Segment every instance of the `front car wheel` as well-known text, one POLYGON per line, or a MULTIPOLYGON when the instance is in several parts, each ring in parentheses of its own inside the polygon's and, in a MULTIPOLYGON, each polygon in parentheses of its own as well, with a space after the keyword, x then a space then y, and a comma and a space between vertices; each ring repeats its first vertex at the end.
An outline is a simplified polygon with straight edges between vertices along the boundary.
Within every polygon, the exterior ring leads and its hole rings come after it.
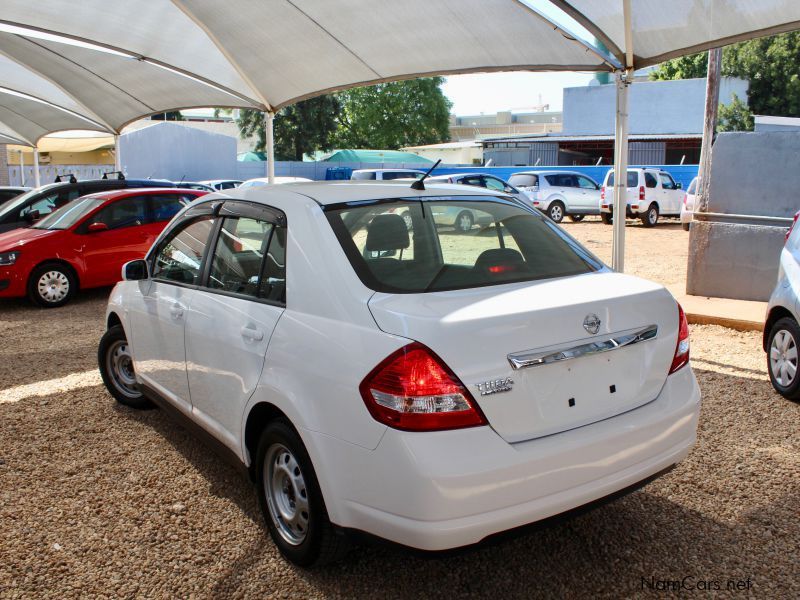
POLYGON ((77 290, 77 279, 70 268, 60 263, 46 263, 35 268, 31 273, 28 283, 28 295, 31 301, 44 308, 54 308, 62 306, 71 300, 77 290))
POLYGON ((151 408, 152 404, 142 393, 137 384, 136 380, 132 353, 122 325, 115 325, 108 329, 101 339, 98 349, 98 364, 102 379, 109 393, 121 404, 137 409, 151 408))

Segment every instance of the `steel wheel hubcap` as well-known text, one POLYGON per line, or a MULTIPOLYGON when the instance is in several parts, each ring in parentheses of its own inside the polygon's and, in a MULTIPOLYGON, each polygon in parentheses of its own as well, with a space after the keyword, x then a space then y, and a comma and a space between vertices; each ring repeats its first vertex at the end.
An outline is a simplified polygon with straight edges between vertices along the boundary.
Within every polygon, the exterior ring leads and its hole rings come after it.
POLYGON ((466 231, 470 230, 472 225, 470 217, 466 215, 462 215, 459 221, 459 226, 461 230, 466 231))
POLYGON ((786 330, 779 330, 773 338, 770 350, 770 367, 774 378, 778 384, 784 387, 790 386, 795 379, 798 365, 798 355, 796 343, 791 333, 786 330))
POLYGON ((37 283, 37 289, 41 298, 48 302, 53 303, 63 300, 69 292, 70 285, 68 277, 62 271, 53 270, 45 273, 40 277, 37 283))
POLYGON ((136 386, 136 382, 132 356, 128 347, 127 341, 120 340, 113 343, 107 352, 106 359, 107 371, 110 373, 113 384, 122 394, 130 398, 136 398, 141 397, 141 393, 136 386))
POLYGON ((264 466, 264 485, 270 517, 280 536, 288 543, 295 546, 301 544, 307 536, 309 517, 308 493, 301 469, 291 451, 281 444, 273 444, 268 450, 264 466))
POLYGON ((651 209, 649 213, 649 219, 651 223, 655 223, 657 219, 657 213, 655 209, 651 209))

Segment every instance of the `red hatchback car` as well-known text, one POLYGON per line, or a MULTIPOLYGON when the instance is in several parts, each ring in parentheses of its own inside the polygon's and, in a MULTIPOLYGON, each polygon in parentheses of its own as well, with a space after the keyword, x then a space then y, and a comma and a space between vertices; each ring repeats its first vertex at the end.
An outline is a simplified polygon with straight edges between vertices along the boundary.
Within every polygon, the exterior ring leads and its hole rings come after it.
POLYGON ((175 214, 188 203, 208 192, 203 191, 171 188, 142 188, 106 192, 83 196, 59 208, 29 228, 17 229, 0 234, 0 297, 27 297, 41 306, 50 308, 65 305, 79 289, 113 285, 121 279, 121 267, 126 262, 143 257, 162 230, 175 214))

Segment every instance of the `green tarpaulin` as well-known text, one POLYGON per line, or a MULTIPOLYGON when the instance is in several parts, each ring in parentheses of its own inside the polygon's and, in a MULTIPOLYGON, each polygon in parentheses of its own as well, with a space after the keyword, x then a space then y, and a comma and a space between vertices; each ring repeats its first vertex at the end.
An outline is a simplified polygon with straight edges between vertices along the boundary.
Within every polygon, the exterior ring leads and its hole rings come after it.
POLYGON ((335 151, 326 161, 331 162, 344 162, 367 163, 371 164, 380 163, 407 163, 432 164, 432 161, 412 153, 390 150, 356 150, 348 149, 335 151))

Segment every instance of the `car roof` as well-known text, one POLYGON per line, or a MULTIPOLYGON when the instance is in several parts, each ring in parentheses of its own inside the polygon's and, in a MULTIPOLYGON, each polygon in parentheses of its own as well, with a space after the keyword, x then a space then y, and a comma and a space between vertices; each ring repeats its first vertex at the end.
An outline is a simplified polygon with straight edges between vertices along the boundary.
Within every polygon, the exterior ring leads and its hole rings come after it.
POLYGON ((578 171, 564 170, 527 170, 525 171, 515 172, 510 176, 517 175, 540 175, 563 174, 571 174, 582 175, 584 174, 578 171))
POLYGON ((495 175, 490 174, 486 173, 474 172, 470 172, 466 173, 455 173, 439 175, 429 177, 429 180, 439 180, 453 178, 463 177, 472 176, 470 177, 478 176, 482 176, 486 175, 496 177, 495 175))
POLYGON ((411 172, 418 173, 420 172, 424 173, 426 171, 419 169, 397 168, 377 168, 373 169, 356 169, 352 172, 364 173, 371 172, 411 172))
POLYGON ((106 200, 111 200, 133 196, 163 194, 196 194, 198 197, 210 193, 205 190, 198 190, 182 188, 168 187, 158 187, 156 188, 130 188, 104 191, 88 194, 82 197, 96 198, 106 200))
POLYGON ((410 182, 400 182, 390 181, 377 183, 371 180, 341 180, 331 181, 290 183, 272 186, 262 186, 231 190, 226 190, 230 195, 219 194, 221 198, 250 200, 269 204, 271 198, 288 193, 295 193, 307 197, 321 205, 402 198, 419 198, 443 196, 472 196, 481 195, 498 197, 498 192, 474 186, 467 186, 456 184, 443 184, 437 183, 426 186, 425 190, 415 190, 410 187, 410 182))

